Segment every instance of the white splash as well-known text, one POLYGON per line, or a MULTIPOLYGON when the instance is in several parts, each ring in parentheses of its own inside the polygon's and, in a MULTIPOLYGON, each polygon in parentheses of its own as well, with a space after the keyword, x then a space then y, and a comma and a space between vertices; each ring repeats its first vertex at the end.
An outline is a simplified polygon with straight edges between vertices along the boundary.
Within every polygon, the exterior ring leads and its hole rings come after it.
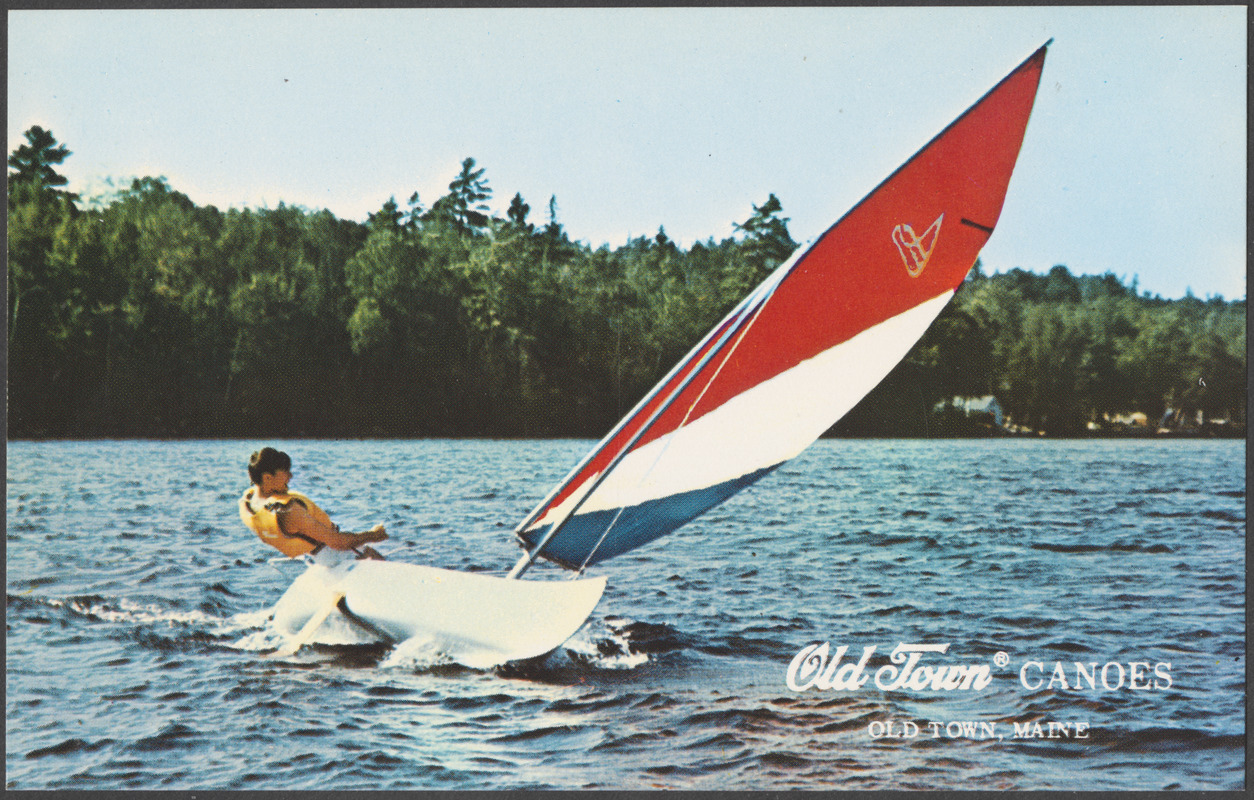
POLYGON ((641 666, 649 661, 649 654, 632 652, 629 638, 622 634, 621 630, 605 621, 595 622, 590 621, 562 646, 572 660, 597 668, 613 670, 628 670, 641 666), (602 646, 608 642, 614 652, 606 653, 602 646))
POLYGON ((431 637, 416 636, 401 642, 392 649, 378 666, 383 669, 400 669, 410 671, 424 670, 433 667, 454 663, 454 660, 440 649, 431 637))
POLYGON ((188 611, 178 611, 152 604, 144 605, 124 598, 113 602, 86 603, 75 600, 66 601, 54 599, 47 601, 51 607, 64 607, 76 613, 103 621, 142 624, 166 623, 171 626, 178 625, 205 625, 216 626, 224 622, 223 618, 214 616, 198 610, 188 611))

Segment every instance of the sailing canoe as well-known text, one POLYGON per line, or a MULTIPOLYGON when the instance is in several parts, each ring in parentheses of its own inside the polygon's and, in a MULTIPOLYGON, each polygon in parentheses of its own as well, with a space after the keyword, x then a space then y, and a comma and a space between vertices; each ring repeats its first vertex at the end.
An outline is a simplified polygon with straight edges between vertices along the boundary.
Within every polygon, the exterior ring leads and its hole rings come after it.
POLYGON ((565 581, 512 581, 538 556, 577 571, 651 542, 703 513, 799 454, 876 386, 909 351, 953 296, 997 224, 1040 81, 1048 42, 938 135, 812 243, 801 248, 742 301, 628 414, 514 530, 526 553, 508 579, 390 562, 359 561, 333 568, 311 566, 275 605, 275 624, 298 639, 307 623, 326 642, 328 625, 355 626, 359 637, 401 640, 420 637, 462 664, 484 667, 550 652, 575 633, 600 600, 606 578, 565 581), (327 614, 327 605, 339 601, 342 615, 327 614))

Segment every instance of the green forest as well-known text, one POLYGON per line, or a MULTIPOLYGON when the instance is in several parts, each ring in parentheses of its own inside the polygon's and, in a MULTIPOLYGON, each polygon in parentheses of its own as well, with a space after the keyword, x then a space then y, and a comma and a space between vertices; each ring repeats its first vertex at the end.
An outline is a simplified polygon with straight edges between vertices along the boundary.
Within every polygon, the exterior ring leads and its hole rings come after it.
MULTIPOLYGON (((483 168, 467 157, 445 195, 426 203, 414 192, 402 206, 391 198, 364 223, 294 206, 256 209, 198 206, 160 177, 143 177, 106 196, 79 198, 57 170, 71 152, 48 131, 35 126, 8 159, 8 438, 187 437, 600 437, 729 309, 795 249, 780 200, 771 194, 723 240, 678 247, 663 230, 614 248, 573 241, 563 227, 556 197, 537 213, 516 193, 501 218, 492 211, 493 191, 483 168)), ((902 364, 831 432, 835 435, 946 436, 967 430, 937 404, 950 397, 994 395, 1013 425, 1053 435, 1083 435, 1115 415, 1142 412, 1153 430, 1169 409, 1192 426, 1245 433, 1245 300, 1153 297, 1114 275, 1076 275, 1060 264, 1044 276, 1019 269, 988 275, 978 262, 957 296, 902 364)))

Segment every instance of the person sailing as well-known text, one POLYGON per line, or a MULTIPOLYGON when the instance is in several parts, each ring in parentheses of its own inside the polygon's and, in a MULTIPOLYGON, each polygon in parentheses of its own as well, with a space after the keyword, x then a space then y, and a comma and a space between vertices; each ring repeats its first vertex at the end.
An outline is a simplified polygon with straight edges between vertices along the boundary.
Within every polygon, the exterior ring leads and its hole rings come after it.
POLYGON ((345 560, 349 552, 356 553, 356 557, 383 560, 382 556, 366 544, 381 542, 389 538, 382 524, 361 533, 343 532, 331 521, 330 517, 307 496, 289 489, 288 485, 291 479, 291 460, 288 454, 270 447, 266 447, 250 455, 248 471, 252 484, 238 502, 242 522, 265 542, 289 557, 308 557, 316 563, 332 566, 345 560))

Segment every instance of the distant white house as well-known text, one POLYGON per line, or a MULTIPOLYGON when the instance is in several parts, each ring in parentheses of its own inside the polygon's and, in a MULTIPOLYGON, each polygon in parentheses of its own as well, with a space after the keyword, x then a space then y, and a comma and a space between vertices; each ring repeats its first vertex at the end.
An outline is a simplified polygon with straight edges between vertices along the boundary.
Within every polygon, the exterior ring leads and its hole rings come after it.
POLYGON ((948 407, 962 411, 966 417, 985 415, 990 416, 997 426, 1002 426, 1004 421, 1003 409, 995 396, 990 395, 979 397, 955 397, 942 401, 935 406, 935 411, 941 411, 948 407))

